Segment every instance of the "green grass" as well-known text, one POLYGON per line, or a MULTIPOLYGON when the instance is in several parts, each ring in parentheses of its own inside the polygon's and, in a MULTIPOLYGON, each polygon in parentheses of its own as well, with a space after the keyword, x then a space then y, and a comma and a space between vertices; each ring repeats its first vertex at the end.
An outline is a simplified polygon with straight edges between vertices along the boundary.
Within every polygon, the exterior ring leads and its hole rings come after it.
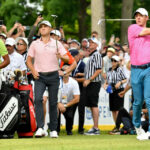
POLYGON ((40 138, 20 139, 16 138, 12 139, 0 139, 0 150, 149 150, 150 148, 150 141, 139 141, 136 139, 136 135, 109 135, 105 132, 102 132, 101 135, 93 136, 78 135, 75 131, 73 136, 68 136, 64 133, 60 133, 62 134, 57 139, 53 139, 48 137, 40 138))

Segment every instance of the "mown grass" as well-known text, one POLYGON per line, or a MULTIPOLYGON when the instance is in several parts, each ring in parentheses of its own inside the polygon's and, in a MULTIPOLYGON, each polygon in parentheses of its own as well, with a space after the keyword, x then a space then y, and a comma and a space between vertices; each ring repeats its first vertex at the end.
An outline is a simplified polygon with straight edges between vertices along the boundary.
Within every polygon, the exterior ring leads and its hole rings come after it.
POLYGON ((63 131, 57 139, 55 139, 49 138, 51 137, 37 138, 23 139, 19 139, 16 137, 13 139, 1 139, 0 142, 0 150, 149 150, 150 148, 150 141, 139 141, 136 139, 136 135, 108 135, 107 132, 102 132, 101 135, 91 136, 80 135, 75 132, 74 131, 74 135, 70 136, 67 136, 63 131))

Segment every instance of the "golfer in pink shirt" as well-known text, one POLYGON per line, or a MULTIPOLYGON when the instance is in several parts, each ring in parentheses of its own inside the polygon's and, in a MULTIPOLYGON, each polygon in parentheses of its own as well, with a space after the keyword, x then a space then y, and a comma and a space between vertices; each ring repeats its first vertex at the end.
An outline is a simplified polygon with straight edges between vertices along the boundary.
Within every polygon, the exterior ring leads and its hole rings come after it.
POLYGON ((35 90, 34 88, 35 96, 35 108, 37 124, 38 128, 35 134, 35 137, 40 137, 44 136, 45 133, 43 129, 44 123, 43 101, 43 94, 46 89, 47 86, 48 88, 49 96, 50 122, 49 128, 51 132, 50 133, 50 137, 55 138, 59 137, 58 136, 56 131, 57 129, 57 98, 59 83, 59 79, 58 70, 59 68, 58 59, 62 59, 62 60, 67 62, 69 59, 67 55, 66 56, 66 51, 62 44, 60 42, 50 38, 51 25, 50 22, 45 20, 46 21, 42 21, 39 25, 39 29, 41 36, 41 38, 33 42, 29 48, 27 60, 27 65, 31 71, 35 80, 35 90), (32 63, 34 58, 34 64, 32 63))
POLYGON ((149 19, 147 10, 143 8, 138 8, 140 9, 137 9, 134 15, 136 20, 136 24, 130 25, 128 29, 128 38, 130 50, 131 62, 131 84, 133 91, 134 98, 133 109, 133 123, 135 127, 137 134, 137 139, 140 140, 148 140, 150 137, 150 123, 149 121, 149 126, 147 134, 142 128, 141 125, 141 111, 143 103, 144 99, 145 100, 150 118, 150 28, 147 28, 146 26, 148 19, 149 19))

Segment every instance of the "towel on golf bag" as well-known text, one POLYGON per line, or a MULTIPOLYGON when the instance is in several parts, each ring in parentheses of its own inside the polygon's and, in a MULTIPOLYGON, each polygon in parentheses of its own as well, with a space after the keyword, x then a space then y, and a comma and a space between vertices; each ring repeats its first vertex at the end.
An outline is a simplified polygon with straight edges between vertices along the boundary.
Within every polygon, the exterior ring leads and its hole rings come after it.
POLYGON ((33 135, 36 130, 37 126, 36 122, 35 113, 33 98, 33 93, 32 86, 31 84, 25 85, 19 85, 17 80, 14 84, 14 88, 18 89, 19 91, 19 93, 21 101, 21 116, 19 124, 18 129, 17 128, 18 135, 20 138, 23 137, 33 137, 33 135))

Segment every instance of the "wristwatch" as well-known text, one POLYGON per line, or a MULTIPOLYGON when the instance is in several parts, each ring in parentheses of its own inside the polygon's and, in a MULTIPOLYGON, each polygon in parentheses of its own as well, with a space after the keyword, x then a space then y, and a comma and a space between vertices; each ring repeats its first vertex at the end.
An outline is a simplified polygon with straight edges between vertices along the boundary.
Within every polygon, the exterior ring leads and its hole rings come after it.
POLYGON ((91 79, 89 79, 91 83, 92 81, 94 80, 90 78, 91 79))
POLYGON ((64 107, 67 108, 67 104, 64 104, 64 107))
POLYGON ((66 71, 63 71, 63 74, 66 75, 66 71))

